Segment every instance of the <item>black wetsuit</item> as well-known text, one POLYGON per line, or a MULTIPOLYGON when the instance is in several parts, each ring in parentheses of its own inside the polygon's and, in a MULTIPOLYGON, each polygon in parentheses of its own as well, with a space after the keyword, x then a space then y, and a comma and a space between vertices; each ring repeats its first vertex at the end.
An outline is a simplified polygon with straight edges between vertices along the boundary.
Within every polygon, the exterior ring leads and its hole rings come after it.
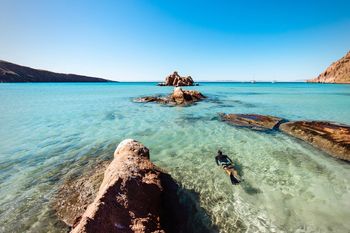
POLYGON ((237 173, 237 171, 235 171, 233 162, 232 161, 228 156, 221 153, 219 153, 215 158, 216 164, 222 166, 226 171, 230 171, 227 173, 229 173, 232 184, 236 184, 240 183, 240 179, 237 177, 236 177, 234 173, 238 174, 237 173), (231 171, 234 170, 234 172, 231 171))
POLYGON ((232 161, 227 155, 219 154, 215 157, 215 160, 218 166, 220 165, 223 166, 227 166, 232 165, 232 161))

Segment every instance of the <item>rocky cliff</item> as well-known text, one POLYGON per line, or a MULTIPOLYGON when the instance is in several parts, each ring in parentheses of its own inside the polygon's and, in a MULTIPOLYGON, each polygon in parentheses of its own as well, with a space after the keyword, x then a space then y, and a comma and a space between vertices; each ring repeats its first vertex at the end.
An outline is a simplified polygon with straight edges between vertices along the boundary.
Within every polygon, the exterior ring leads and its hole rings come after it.
POLYGON ((350 50, 346 55, 339 60, 333 63, 321 74, 316 78, 308 80, 307 81, 307 82, 328 83, 350 83, 350 50))
POLYGON ((23 66, 0 60, 0 83, 3 82, 109 82, 109 80, 94 77, 82 76, 83 75, 70 74, 56 73, 48 71, 35 69, 28 67, 23 66))

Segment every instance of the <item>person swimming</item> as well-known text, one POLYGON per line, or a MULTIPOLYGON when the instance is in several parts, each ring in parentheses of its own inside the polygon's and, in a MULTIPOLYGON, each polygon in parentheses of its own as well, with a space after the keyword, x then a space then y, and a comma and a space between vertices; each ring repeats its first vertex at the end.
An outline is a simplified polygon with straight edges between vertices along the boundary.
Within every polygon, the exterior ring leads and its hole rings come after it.
POLYGON ((223 154, 221 150, 218 150, 218 153, 215 159, 217 165, 222 167, 225 171, 230 177, 231 183, 235 185, 239 183, 240 183, 240 178, 237 171, 234 168, 234 164, 230 158, 226 155, 223 154))

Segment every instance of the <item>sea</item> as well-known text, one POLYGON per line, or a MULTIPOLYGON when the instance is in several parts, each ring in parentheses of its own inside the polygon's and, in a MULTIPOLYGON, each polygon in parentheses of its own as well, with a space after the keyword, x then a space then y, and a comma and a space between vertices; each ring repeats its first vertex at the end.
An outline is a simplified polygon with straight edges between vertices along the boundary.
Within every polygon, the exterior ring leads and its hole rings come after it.
POLYGON ((306 143, 277 131, 261 132, 230 125, 219 120, 218 113, 252 113, 276 116, 289 120, 324 120, 350 125, 350 85, 303 83, 258 83, 202 82, 197 86, 183 88, 200 90, 208 98, 202 102, 186 107, 167 106, 154 103, 137 103, 133 101, 137 97, 153 95, 165 95, 172 92, 173 87, 158 87, 155 82, 116 83, 34 83, 0 84, 0 232, 30 232, 34 233, 55 232, 65 232, 69 230, 57 217, 52 207, 53 198, 61 184, 70 177, 82 174, 99 162, 112 159, 115 148, 123 139, 132 138, 138 140, 150 149, 151 160, 171 175, 187 193, 193 193, 192 201, 197 210, 192 213, 196 223, 204 224, 210 232, 350 232, 350 163, 334 158, 306 143), (216 164, 214 158, 219 148, 237 164, 243 181, 240 185, 231 185, 229 177, 216 164))

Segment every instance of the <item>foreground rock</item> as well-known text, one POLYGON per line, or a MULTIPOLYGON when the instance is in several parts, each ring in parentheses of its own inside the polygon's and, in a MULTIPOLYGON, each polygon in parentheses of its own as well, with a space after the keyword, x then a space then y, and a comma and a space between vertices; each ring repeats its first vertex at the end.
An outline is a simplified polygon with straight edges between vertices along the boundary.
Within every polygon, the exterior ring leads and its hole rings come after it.
POLYGON ((205 98, 207 98, 198 91, 194 90, 184 90, 180 87, 176 87, 171 95, 164 97, 151 96, 143 97, 135 99, 135 102, 156 102, 161 104, 176 105, 189 105, 199 101, 205 98))
POLYGON ((117 148, 114 154, 114 158, 104 174, 104 178, 95 199, 88 207, 82 216, 80 221, 72 231, 73 233, 84 232, 164 232, 160 225, 160 213, 162 186, 160 180, 160 173, 149 160, 149 150, 141 144, 133 140, 124 140, 117 148))
POLYGON ((294 122, 290 122, 281 124, 279 128, 284 132, 288 134, 303 140, 322 150, 326 152, 334 157, 349 161, 350 161, 350 126, 341 125, 328 122, 312 121, 298 121, 294 122))
POLYGON ((164 83, 160 83, 157 85, 162 86, 193 86, 194 84, 194 82, 191 76, 183 77, 182 77, 175 71, 174 73, 166 77, 165 81, 164 83))
POLYGON ((350 50, 346 55, 339 60, 333 63, 321 74, 317 77, 313 79, 309 80, 307 80, 307 82, 328 83, 350 83, 350 50))
POLYGON ((149 159, 149 150, 139 142, 129 139, 119 144, 114 154, 114 160, 107 166, 105 161, 88 172, 65 183, 60 190, 54 205, 59 217, 73 228, 72 232, 92 232, 96 233, 113 232, 123 233, 136 232, 166 232, 170 233, 189 232, 219 232, 216 227, 210 220, 205 210, 200 207, 198 194, 192 191, 181 188, 170 176, 159 169, 149 159))
POLYGON ((221 120, 225 121, 231 124, 236 126, 247 127, 256 130, 270 130, 278 128, 278 125, 284 120, 281 118, 276 117, 254 114, 220 114, 221 120))

